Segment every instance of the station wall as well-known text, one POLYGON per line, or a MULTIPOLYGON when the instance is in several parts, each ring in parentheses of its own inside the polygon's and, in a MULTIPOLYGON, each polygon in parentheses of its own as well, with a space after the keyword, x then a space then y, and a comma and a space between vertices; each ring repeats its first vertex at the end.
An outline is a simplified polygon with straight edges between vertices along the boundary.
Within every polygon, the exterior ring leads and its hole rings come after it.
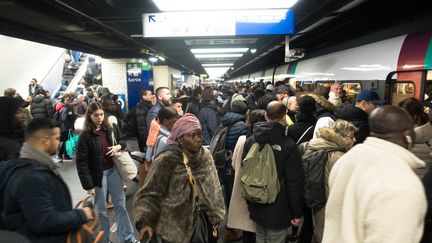
POLYGON ((25 99, 28 95, 28 88, 31 78, 36 78, 40 84, 44 85, 44 80, 51 69, 63 56, 65 49, 24 40, 1 35, 0 36, 0 95, 2 96, 6 88, 15 88, 20 95, 25 99))

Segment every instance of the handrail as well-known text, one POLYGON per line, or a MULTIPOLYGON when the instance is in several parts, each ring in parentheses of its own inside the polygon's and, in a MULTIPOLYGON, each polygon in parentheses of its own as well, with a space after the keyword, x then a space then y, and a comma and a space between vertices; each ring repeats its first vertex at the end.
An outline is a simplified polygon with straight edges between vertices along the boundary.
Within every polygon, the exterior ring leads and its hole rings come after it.
POLYGON ((50 69, 45 75, 42 79, 39 84, 42 86, 43 86, 43 84, 48 76, 52 71, 56 66, 57 68, 58 63, 63 59, 64 59, 64 57, 67 52, 66 48, 64 51, 56 61, 51 67, 50 69))

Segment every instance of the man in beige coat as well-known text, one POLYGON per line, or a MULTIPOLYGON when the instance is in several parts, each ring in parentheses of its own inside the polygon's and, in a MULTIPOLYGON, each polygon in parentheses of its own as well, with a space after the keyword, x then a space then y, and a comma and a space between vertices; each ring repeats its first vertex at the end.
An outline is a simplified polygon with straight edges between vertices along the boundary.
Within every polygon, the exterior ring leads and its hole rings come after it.
POLYGON ((412 170, 420 166, 424 166, 424 162, 408 151, 415 140, 413 131, 414 123, 409 114, 400 108, 392 106, 383 106, 372 111, 369 122, 371 135, 364 142, 354 147, 338 160, 332 169, 329 180, 330 192, 326 207, 323 243, 364 243, 368 242, 385 243, 418 243, 423 231, 423 223, 426 210, 426 202, 424 189, 420 181, 412 170))

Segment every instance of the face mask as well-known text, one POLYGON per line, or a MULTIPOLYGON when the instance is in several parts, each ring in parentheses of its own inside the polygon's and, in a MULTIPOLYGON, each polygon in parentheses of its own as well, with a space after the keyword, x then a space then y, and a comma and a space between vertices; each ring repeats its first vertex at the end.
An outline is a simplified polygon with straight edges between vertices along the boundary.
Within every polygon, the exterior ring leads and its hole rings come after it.
POLYGON ((410 151, 412 150, 414 146, 413 141, 411 137, 411 136, 406 135, 405 137, 406 137, 408 145, 408 148, 406 148, 410 151))

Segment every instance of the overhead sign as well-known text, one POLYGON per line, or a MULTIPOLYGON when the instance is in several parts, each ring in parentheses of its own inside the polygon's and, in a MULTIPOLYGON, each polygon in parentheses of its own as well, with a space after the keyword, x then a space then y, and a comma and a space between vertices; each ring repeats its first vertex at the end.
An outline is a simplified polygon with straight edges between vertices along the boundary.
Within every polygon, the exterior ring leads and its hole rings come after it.
POLYGON ((143 15, 143 37, 175 37, 198 36, 224 36, 247 35, 285 35, 294 33, 294 14, 292 10, 288 9, 267 9, 263 10, 241 10, 219 11, 183 12, 149 13, 143 15))

